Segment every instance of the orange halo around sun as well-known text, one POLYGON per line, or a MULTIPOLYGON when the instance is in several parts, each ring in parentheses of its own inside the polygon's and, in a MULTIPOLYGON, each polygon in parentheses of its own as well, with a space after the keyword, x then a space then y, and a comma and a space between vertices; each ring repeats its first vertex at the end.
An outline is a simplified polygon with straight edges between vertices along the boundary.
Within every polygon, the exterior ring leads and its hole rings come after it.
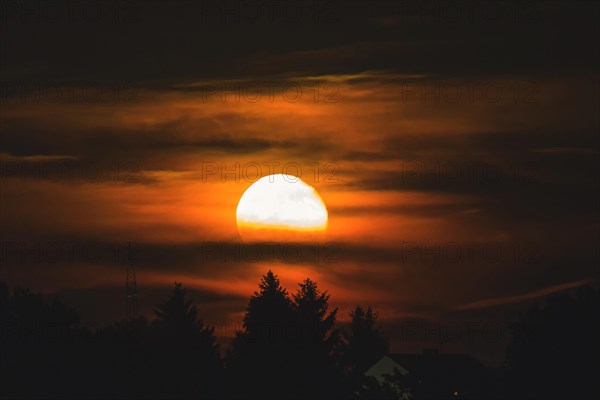
POLYGON ((324 202, 315 189, 296 176, 282 174, 276 174, 263 177, 254 183, 244 192, 237 206, 236 215, 238 230, 243 241, 294 241, 319 240, 323 238, 328 225, 328 214, 324 202))

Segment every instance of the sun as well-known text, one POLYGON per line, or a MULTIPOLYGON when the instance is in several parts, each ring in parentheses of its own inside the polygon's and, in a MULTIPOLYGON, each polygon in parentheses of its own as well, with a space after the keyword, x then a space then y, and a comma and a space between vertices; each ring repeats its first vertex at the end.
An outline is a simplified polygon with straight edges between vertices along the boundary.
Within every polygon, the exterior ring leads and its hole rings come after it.
POLYGON ((237 207, 236 215, 238 230, 244 241, 310 240, 322 237, 328 227, 328 212, 322 199, 314 188, 295 176, 283 174, 276 174, 263 177, 251 185, 241 197, 237 207))

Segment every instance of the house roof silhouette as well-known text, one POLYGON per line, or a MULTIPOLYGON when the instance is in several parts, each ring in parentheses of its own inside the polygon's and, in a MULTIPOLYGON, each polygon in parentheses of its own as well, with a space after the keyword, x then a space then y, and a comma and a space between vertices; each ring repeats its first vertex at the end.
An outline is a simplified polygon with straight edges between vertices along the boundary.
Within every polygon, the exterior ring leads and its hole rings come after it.
POLYGON ((434 376, 440 374, 446 377, 461 376, 467 374, 470 376, 477 376, 486 372, 487 368, 472 356, 467 354, 441 354, 436 350, 425 350, 420 354, 404 354, 392 353, 387 356, 408 371, 410 373, 419 376, 434 376))
POLYGON ((419 354, 404 354, 394 353, 384 356, 367 371, 364 375, 376 378, 379 382, 383 382, 387 375, 393 375, 395 369, 400 371, 401 375, 410 375, 414 380, 415 384, 419 386, 421 394, 427 398, 444 399, 448 398, 457 399, 480 399, 482 394, 487 392, 486 388, 492 371, 473 357, 467 354, 440 354, 437 350, 429 349, 419 354))

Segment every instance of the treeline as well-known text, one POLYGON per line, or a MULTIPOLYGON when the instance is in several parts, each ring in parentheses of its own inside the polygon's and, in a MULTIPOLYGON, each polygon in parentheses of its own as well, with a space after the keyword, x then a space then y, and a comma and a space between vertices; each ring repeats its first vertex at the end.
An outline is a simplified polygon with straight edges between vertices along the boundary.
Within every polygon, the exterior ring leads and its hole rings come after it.
POLYGON ((10 294, 7 285, 0 284, 0 325, 2 341, 0 356, 0 397, 31 398, 124 398, 313 399, 352 398, 353 386, 363 372, 388 351, 388 341, 376 327, 377 315, 369 308, 358 307, 351 313, 352 321, 344 331, 335 328, 337 310, 329 310, 329 295, 319 289, 316 283, 307 278, 292 295, 282 287, 276 275, 269 271, 261 280, 258 291, 250 298, 241 331, 237 333, 230 348, 222 358, 213 327, 205 325, 181 284, 176 284, 168 298, 154 309, 155 318, 150 321, 143 317, 119 322, 94 331, 79 325, 80 317, 75 310, 56 301, 46 302, 42 296, 25 289, 14 289, 10 294))
MULTIPOLYGON (((356 307, 351 313, 351 322, 341 328, 336 328, 337 309, 329 310, 329 295, 308 278, 292 294, 282 287, 276 275, 269 271, 261 280, 259 287, 249 300, 241 331, 237 332, 227 352, 220 352, 213 328, 205 324, 181 284, 176 284, 168 297, 154 309, 155 317, 152 321, 142 317, 123 321, 95 330, 80 326, 80 317, 75 310, 56 301, 46 302, 42 296, 25 289, 14 289, 11 293, 6 285, 0 283, 0 398, 46 398, 221 399, 397 400, 401 398, 426 399, 419 377, 392 375, 382 384, 364 377, 364 372, 389 351, 388 340, 377 327, 377 316, 370 307, 356 307)), ((590 287, 580 289, 576 296, 562 295, 552 296, 544 307, 534 306, 511 325, 512 338, 502 375, 491 390, 489 398, 517 399, 588 398, 590 394, 599 394, 597 361, 600 318, 598 311, 600 292, 590 287)))

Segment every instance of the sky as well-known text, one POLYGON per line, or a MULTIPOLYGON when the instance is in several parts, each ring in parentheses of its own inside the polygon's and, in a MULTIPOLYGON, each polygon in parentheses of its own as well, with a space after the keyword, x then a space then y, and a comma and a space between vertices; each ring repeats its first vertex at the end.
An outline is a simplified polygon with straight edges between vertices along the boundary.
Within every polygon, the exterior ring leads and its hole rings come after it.
POLYGON ((248 300, 263 274, 272 269, 291 293, 308 276, 331 295, 331 307, 339 307, 338 322, 349 321, 348 313, 356 304, 373 306, 395 351, 418 351, 425 346, 473 353, 493 365, 501 362, 508 335, 504 324, 531 303, 548 295, 598 282, 598 155, 598 5, 591 2, 473 2, 457 6, 455 2, 309 2, 160 2, 156 1, 52 3, 27 1, 2 3, 0 10, 0 239, 2 246, 0 280, 59 298, 81 310, 85 324, 100 325, 126 317, 124 288, 128 243, 132 243, 141 312, 148 316, 176 281, 183 283, 198 304, 200 315, 223 336, 231 336, 240 323, 248 300), (313 242, 248 244, 239 239, 235 211, 241 195, 256 179, 274 173, 294 174, 316 189, 329 213, 327 237, 313 242))

